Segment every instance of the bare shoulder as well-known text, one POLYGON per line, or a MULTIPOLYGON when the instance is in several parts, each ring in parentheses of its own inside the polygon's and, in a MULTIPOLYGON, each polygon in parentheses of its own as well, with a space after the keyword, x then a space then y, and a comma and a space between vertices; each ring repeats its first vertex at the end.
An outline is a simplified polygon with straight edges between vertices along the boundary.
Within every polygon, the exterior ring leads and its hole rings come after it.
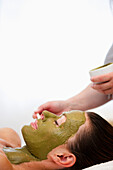
MULTIPOLYGON (((20 165, 11 164, 9 160, 7 158, 5 154, 1 148, 0 151, 0 170, 25 170, 25 168, 24 168, 20 165)), ((24 164, 24 163, 23 162, 23 164, 24 164)))
POLYGON ((10 143, 15 147, 20 147, 21 145, 21 141, 19 136, 16 131, 10 128, 0 128, 0 138, 5 140, 10 143))
POLYGON ((2 153, 0 151, 0 170, 14 170, 11 164, 8 160, 6 156, 2 153))
POLYGON ((14 130, 11 128, 5 127, 7 128, 0 128, 0 138, 7 138, 7 134, 9 137, 9 135, 16 136, 14 135, 18 136, 18 135, 15 130, 14 130))

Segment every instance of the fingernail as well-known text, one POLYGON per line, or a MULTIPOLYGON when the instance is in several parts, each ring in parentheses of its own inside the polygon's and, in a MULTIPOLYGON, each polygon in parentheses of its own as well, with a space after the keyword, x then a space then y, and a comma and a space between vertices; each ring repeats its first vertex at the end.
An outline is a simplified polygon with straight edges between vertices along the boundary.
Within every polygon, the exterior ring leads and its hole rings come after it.
POLYGON ((35 114, 34 113, 32 117, 35 119, 37 118, 37 115, 35 114))
POLYGON ((37 114, 39 112, 35 111, 34 110, 34 114, 37 114))

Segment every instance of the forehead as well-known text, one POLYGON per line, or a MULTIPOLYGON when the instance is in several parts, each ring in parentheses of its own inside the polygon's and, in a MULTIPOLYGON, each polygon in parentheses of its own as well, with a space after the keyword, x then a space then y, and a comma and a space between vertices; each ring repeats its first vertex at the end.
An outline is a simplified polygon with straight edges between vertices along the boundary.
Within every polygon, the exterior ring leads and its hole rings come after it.
POLYGON ((75 134, 75 135, 68 139, 68 144, 70 144, 76 141, 76 143, 79 137, 80 139, 80 135, 81 136, 87 132, 88 134, 91 130, 91 125, 90 120, 87 114, 87 112, 85 112, 85 119, 86 119, 84 123, 84 124, 81 125, 78 130, 75 134))
POLYGON ((50 119, 52 119, 52 121, 56 120, 60 120, 59 119, 61 120, 65 115, 66 120, 65 118, 65 121, 62 122, 65 124, 69 123, 71 126, 71 122, 73 125, 79 124, 79 126, 82 124, 84 124, 86 120, 85 116, 85 112, 78 110, 73 110, 71 111, 65 112, 64 111, 62 115, 58 116, 48 111, 43 111, 42 116, 43 114, 43 120, 47 121, 45 120, 50 119))
POLYGON ((78 110, 74 110, 66 112, 63 112, 62 115, 58 116, 51 112, 45 110, 45 111, 42 112, 42 116, 43 115, 47 118, 58 118, 62 116, 63 115, 64 115, 70 119, 82 119, 84 117, 85 113, 85 112, 78 110))
POLYGON ((77 110, 73 110, 71 111, 62 113, 64 114, 62 115, 67 115, 65 116, 69 119, 77 120, 75 119, 82 120, 85 118, 85 112, 77 110))
POLYGON ((85 125, 86 121, 86 116, 85 112, 77 110, 75 111, 76 110, 73 111, 64 113, 64 114, 66 117, 68 125, 68 129, 71 130, 73 127, 73 129, 75 133, 73 134, 77 133, 78 130, 84 125, 85 125))
POLYGON ((59 124, 59 120, 62 121, 62 119, 65 115, 65 121, 59 125, 60 129, 59 130, 65 131, 65 133, 69 131, 71 132, 72 130, 72 134, 75 134, 78 130, 81 125, 85 123, 86 119, 85 114, 85 112, 78 110, 71 110, 73 111, 63 112, 64 113, 60 116, 57 116, 54 114, 50 112, 46 111, 43 112, 43 114, 45 118, 44 120, 50 119, 49 123, 47 120, 47 125, 48 123, 47 127, 48 126, 50 122, 50 124, 55 120, 57 120, 59 124), (63 129, 61 128, 62 126, 63 128, 63 129))

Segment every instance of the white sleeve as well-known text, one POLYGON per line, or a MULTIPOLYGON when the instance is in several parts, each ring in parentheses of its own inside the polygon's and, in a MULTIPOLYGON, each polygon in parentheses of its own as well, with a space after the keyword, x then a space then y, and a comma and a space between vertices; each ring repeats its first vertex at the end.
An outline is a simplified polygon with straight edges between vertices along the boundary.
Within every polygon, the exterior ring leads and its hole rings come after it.
POLYGON ((104 63, 104 64, 111 63, 113 62, 113 43, 112 45, 106 56, 104 63))

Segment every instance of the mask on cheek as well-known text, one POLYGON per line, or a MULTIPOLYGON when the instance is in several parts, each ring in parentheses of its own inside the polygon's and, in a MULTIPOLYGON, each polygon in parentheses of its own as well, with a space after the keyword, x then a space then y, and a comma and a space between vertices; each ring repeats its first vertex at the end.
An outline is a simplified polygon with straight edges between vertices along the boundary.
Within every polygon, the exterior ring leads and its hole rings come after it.
POLYGON ((50 151, 58 146, 63 144, 66 143, 67 140, 76 133, 81 125, 85 123, 85 116, 84 112, 78 111, 73 111, 66 113, 62 114, 66 116, 66 121, 59 126, 58 127, 55 123, 55 121, 59 119, 59 117, 49 112, 45 111, 44 110, 43 114, 45 118, 44 120, 39 119, 38 122, 38 128, 36 129, 34 129, 30 126, 24 126, 22 129, 22 133, 28 149, 33 155, 41 160, 47 159, 47 155, 50 151))

